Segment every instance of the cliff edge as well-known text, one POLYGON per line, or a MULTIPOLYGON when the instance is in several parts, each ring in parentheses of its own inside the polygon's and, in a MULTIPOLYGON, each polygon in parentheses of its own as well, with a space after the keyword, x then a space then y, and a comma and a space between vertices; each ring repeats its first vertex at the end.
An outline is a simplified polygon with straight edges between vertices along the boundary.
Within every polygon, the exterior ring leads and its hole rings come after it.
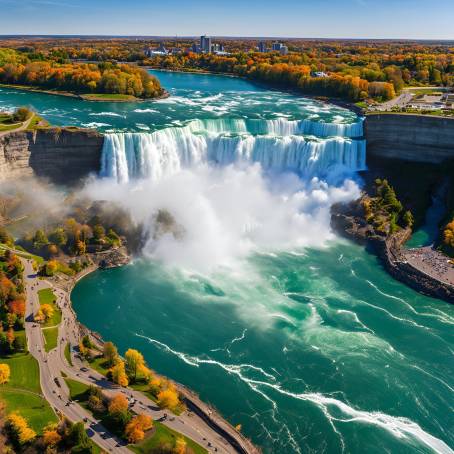
POLYGON ((75 185, 91 173, 99 171, 101 153, 103 142, 103 135, 94 130, 74 128, 51 128, 32 131, 25 131, 11 132, 0 137, 0 181, 27 177, 32 175, 46 179, 56 184, 75 185))
POLYGON ((454 159, 454 118, 409 114, 372 113, 367 115, 364 125, 365 138, 367 142, 367 157, 373 157, 397 159, 407 161, 439 164, 448 160, 454 159))

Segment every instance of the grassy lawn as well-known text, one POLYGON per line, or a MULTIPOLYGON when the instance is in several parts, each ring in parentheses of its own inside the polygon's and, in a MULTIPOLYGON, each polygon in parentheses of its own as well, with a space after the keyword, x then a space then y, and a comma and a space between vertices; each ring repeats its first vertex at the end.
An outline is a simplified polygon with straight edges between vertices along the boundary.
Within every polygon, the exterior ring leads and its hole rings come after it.
POLYGON ((15 411, 26 417, 32 427, 36 432, 40 433, 47 424, 57 421, 57 418, 50 406, 45 399, 38 395, 41 391, 39 380, 39 367, 37 361, 28 353, 26 354, 18 354, 7 357, 0 358, 0 363, 5 363, 9 365, 11 373, 9 383, 0 386, 0 399, 5 402, 7 413, 15 411))
POLYGON ((105 376, 106 376, 109 369, 106 364, 104 357, 100 356, 89 361, 89 366, 93 369, 97 371, 99 373, 105 376))
POLYGON ((52 304, 55 302, 56 298, 51 288, 45 288, 47 289, 42 289, 38 291, 39 301, 41 305, 44 304, 52 304))
POLYGON ((56 298, 51 288, 47 288, 38 291, 38 294, 40 305, 46 304, 50 304, 54 310, 54 315, 41 326, 45 327, 52 327, 60 324, 62 316, 61 312, 55 302, 56 298))
POLYGON ((57 344, 58 336, 58 326, 55 327, 47 328, 42 329, 43 334, 45 339, 45 348, 46 352, 48 352, 53 349, 56 348, 57 344))
POLYGON ((0 388, 0 399, 5 402, 6 408, 6 413, 17 412, 22 416, 26 418, 31 428, 40 434, 46 425, 59 421, 57 417, 46 400, 42 397, 19 390, 15 390, 6 388, 0 388))
POLYGON ((11 115, 7 113, 0 113, 0 131, 6 131, 15 129, 21 126, 23 122, 17 122, 13 121, 12 115, 11 115))
MULTIPOLYGON (((172 448, 174 447, 176 439, 183 435, 154 420, 154 430, 149 437, 145 438, 141 443, 134 445, 128 445, 129 449, 139 454, 147 454, 152 452, 161 446, 166 445, 172 448)), ((208 454, 207 450, 189 438, 183 436, 188 446, 195 454, 208 454)))
POLYGON ((87 402, 89 395, 89 390, 90 386, 78 381, 68 378, 64 378, 65 381, 69 389, 71 399, 80 402, 87 402))
MULTIPOLYGON (((18 354, 7 357, 0 357, 0 363, 5 363, 9 365, 11 373, 9 382, 7 383, 6 387, 11 388, 18 388, 41 394, 41 390, 39 380, 39 368, 38 363, 34 357, 28 353, 26 354, 18 354)), ((4 387, 0 386, 0 391, 4 387)))
POLYGON ((67 361, 70 366, 73 366, 71 355, 71 350, 70 352, 71 346, 70 348, 70 343, 68 342, 65 347, 64 352, 65 357, 67 361))
POLYGON ((138 99, 137 98, 131 95, 121 94, 107 94, 103 93, 95 94, 97 93, 93 93, 91 94, 87 94, 81 95, 82 98, 87 100, 98 101, 135 101, 138 99))
POLYGON ((35 255, 28 252, 22 247, 18 245, 13 246, 16 250, 23 251, 21 252, 14 252, 19 256, 28 259, 32 259, 40 265, 44 264, 44 258, 40 256, 35 255))
POLYGON ((30 122, 27 128, 27 131, 38 129, 47 128, 49 127, 49 123, 41 117, 35 114, 31 121, 30 122))

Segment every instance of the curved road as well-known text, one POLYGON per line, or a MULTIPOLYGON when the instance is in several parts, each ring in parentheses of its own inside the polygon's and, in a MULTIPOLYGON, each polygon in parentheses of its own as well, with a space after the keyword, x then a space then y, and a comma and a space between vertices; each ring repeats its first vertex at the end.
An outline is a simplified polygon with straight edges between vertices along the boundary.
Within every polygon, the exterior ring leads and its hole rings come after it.
MULTIPOLYGON (((77 356, 71 351, 72 366, 69 365, 64 355, 65 346, 69 342, 71 346, 77 346, 81 337, 79 326, 69 300, 68 293, 44 280, 38 279, 32 265, 32 261, 25 258, 21 258, 24 268, 24 284, 27 296, 25 323, 29 352, 39 361, 41 387, 44 396, 55 410, 75 422, 86 420, 85 424, 93 441, 107 451, 118 453, 131 453, 123 441, 110 434, 92 415, 77 404, 69 400, 69 391, 61 375, 62 371, 70 378, 86 384, 100 386, 106 395, 112 395, 121 392, 130 400, 131 408, 137 413, 149 414, 154 420, 161 419, 166 412, 158 408, 156 403, 141 393, 128 388, 118 386, 106 380, 104 376, 91 369, 77 356), (40 325, 33 322, 33 316, 39 308, 38 290, 51 287, 57 298, 57 304, 62 311, 62 321, 59 328, 57 347, 46 354, 44 346, 44 339, 40 325)), ((201 418, 193 413, 187 411, 178 416, 173 416, 169 411, 169 416, 163 423, 170 428, 179 432, 203 446, 210 452, 217 452, 221 454, 229 454, 238 452, 229 443, 214 430, 209 427, 201 418)), ((245 451, 259 452, 254 448, 245 451)))

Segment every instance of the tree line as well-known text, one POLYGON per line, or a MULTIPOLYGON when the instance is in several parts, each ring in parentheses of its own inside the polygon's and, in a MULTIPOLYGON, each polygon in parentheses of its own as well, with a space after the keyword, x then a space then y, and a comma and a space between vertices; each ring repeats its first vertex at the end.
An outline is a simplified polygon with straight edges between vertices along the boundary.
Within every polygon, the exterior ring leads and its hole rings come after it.
POLYGON ((154 98, 163 94, 163 90, 157 78, 151 75, 145 70, 134 65, 120 64, 110 62, 94 63, 77 63, 69 62, 61 63, 52 59, 46 60, 32 60, 29 55, 20 53, 11 49, 0 49, 0 83, 24 85, 46 89, 54 89, 82 93, 124 94, 142 98, 154 98))

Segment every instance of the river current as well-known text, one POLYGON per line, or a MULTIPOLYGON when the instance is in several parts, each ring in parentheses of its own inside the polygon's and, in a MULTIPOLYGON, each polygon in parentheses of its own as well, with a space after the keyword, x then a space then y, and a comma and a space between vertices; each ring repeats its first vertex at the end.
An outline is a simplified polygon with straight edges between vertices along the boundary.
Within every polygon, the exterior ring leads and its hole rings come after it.
POLYGON ((73 99, 0 89, 0 107, 31 105, 52 123, 95 127, 109 134, 104 144, 101 175, 84 189, 91 195, 123 204, 137 221, 149 227, 144 256, 126 267, 94 273, 81 281, 71 294, 80 321, 117 344, 122 351, 131 346, 143 352, 152 368, 192 388, 267 453, 405 453, 454 452, 454 400, 454 305, 422 296, 392 279, 365 249, 335 237, 329 226, 329 208, 332 203, 357 197, 361 182, 355 173, 366 166, 361 120, 347 110, 287 94, 258 88, 242 80, 219 76, 157 73, 171 95, 167 100, 134 104, 88 103, 73 99), (162 208, 172 214, 177 225, 172 232, 158 233, 155 213, 162 208))

